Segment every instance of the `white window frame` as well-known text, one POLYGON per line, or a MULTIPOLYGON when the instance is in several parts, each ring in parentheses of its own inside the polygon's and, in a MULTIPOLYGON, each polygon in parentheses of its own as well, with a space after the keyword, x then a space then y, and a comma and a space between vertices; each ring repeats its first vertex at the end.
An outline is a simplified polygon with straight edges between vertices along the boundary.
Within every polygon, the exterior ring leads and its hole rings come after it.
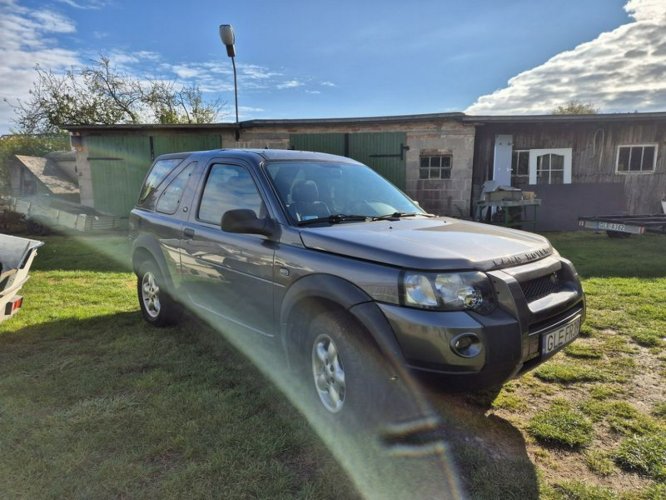
POLYGON ((564 161, 563 184, 572 184, 572 148, 556 148, 554 149, 530 149, 529 160, 529 185, 537 185, 537 157, 547 154, 554 154, 564 156, 564 161))
MULTIPOLYGON (((622 144, 617 146, 615 168, 615 173, 619 175, 630 175, 653 174, 656 170, 656 164, 658 152, 658 143, 648 143, 644 144, 622 144), (622 171, 619 170, 619 159, 620 149, 624 147, 627 148, 642 147, 640 148, 650 147, 654 147, 655 149, 653 158, 653 162, 651 170, 647 170, 633 171, 630 170, 622 171)), ((642 157, 644 153, 644 148, 641 153, 641 167, 642 165, 642 157)))
POLYGON ((516 167, 517 166, 518 166, 520 154, 523 153, 527 153, 528 155, 528 169, 527 176, 523 175, 516 175, 514 176, 513 171, 513 167, 511 170, 511 184, 513 187, 513 181, 514 177, 523 177, 527 177, 528 183, 529 185, 529 175, 530 171, 529 166, 529 154, 530 150, 528 149, 513 149, 512 152, 512 168, 513 166, 513 156, 514 154, 518 154, 518 159, 516 167))

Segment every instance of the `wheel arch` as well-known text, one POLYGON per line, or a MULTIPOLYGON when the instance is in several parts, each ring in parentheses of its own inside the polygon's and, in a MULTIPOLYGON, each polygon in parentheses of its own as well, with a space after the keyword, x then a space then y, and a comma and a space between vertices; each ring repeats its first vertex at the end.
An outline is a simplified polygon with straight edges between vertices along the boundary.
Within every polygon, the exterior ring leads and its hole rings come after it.
POLYGON ((154 237, 145 234, 140 236, 133 242, 132 249, 132 267, 135 273, 138 274, 140 265, 147 260, 152 260, 157 266, 168 287, 173 287, 173 282, 163 253, 158 242, 154 237))
POLYGON ((316 274, 301 278, 290 287, 282 302, 280 310, 280 330, 283 349, 291 367, 294 360, 291 346, 299 342, 299 334, 316 313, 322 311, 336 311, 340 314, 346 314, 359 325, 366 338, 385 356, 398 366, 404 366, 404 358, 391 326, 373 299, 355 284, 337 276, 322 274, 316 274))

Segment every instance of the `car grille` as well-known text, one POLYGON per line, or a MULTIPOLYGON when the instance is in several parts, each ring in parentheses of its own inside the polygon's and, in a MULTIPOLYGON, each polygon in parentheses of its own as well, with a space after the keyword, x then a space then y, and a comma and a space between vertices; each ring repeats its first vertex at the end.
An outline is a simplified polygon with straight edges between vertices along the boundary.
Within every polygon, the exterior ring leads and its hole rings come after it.
POLYGON ((559 273, 553 273, 551 274, 520 283, 523 292, 528 302, 534 301, 556 292, 560 290, 561 284, 559 273))

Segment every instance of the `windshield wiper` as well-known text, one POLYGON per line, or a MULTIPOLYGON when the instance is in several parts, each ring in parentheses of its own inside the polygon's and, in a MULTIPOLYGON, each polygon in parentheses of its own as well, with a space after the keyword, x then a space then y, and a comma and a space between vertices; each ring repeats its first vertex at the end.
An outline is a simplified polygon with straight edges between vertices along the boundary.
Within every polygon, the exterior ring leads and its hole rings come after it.
POLYGON ((379 216, 372 217, 371 221, 388 220, 398 220, 404 217, 412 217, 421 215, 428 217, 432 217, 432 215, 430 214, 416 212, 412 213, 398 212, 393 213, 379 216))
POLYGON ((298 226, 303 226, 323 223, 338 224, 336 223, 359 221, 365 221, 372 220, 370 216, 357 215, 337 214, 333 214, 325 217, 319 217, 310 219, 302 220, 297 223, 298 226))

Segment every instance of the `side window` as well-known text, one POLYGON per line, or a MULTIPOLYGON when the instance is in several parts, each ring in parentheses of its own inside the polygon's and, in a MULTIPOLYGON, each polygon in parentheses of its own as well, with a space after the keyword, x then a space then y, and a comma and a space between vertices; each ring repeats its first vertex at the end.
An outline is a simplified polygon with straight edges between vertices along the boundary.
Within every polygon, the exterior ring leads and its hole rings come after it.
POLYGON ((236 209, 252 209, 258 217, 263 216, 263 203, 255 184, 248 170, 242 166, 216 164, 212 166, 206 181, 199 208, 198 217, 201 221, 219 225, 223 214, 229 210, 236 209))
POLYGON ((192 162, 178 174, 163 192, 158 201, 156 207, 156 211, 169 214, 175 213, 179 205, 183 193, 186 187, 190 177, 198 162, 192 162))
POLYGON ((148 197, 159 185, 177 165, 184 161, 181 159, 165 159, 163 160, 158 160, 151 169, 149 174, 144 183, 139 198, 139 202, 145 201, 148 197))

